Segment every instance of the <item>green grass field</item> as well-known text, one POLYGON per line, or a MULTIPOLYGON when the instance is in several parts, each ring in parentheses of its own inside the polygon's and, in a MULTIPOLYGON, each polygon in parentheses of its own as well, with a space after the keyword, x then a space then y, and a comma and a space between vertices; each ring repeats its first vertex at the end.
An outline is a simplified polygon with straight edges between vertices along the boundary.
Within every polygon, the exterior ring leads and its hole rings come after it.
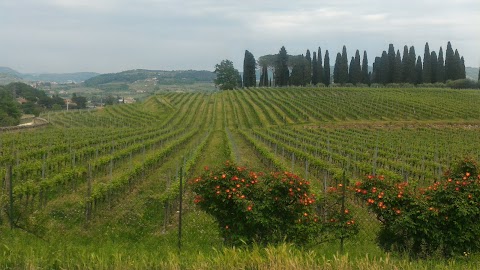
POLYGON ((182 88, 158 93, 141 103, 110 106, 93 111, 56 112, 43 115, 52 125, 39 129, 0 133, 0 173, 2 177, 0 227, 0 269, 453 269, 476 269, 480 261, 480 253, 446 260, 437 258, 415 261, 382 251, 375 243, 375 232, 380 224, 362 206, 356 205, 361 233, 345 242, 344 253, 340 253, 340 241, 331 241, 320 245, 299 247, 286 244, 276 246, 230 247, 224 245, 213 219, 194 207, 192 194, 187 185, 184 191, 182 249, 178 251, 178 201, 179 183, 202 173, 204 166, 216 167, 228 159, 256 170, 270 171, 289 170, 312 181, 315 192, 324 193, 324 184, 334 185, 345 171, 351 181, 373 172, 393 179, 415 181, 422 185, 428 185, 459 160, 467 156, 480 160, 480 92, 476 90, 368 88, 266 88, 218 92, 214 91, 190 91, 182 88), (13 209, 10 213, 9 183, 3 176, 8 174, 8 165, 12 165, 13 209), (15 229, 11 230, 10 215, 15 229))

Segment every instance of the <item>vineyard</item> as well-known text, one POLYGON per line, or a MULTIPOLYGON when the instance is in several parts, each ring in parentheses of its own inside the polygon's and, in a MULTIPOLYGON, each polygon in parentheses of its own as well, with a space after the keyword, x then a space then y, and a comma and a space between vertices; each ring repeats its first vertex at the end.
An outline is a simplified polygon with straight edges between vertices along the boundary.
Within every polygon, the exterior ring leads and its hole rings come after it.
MULTIPOLYGON (((220 241, 215 233, 199 229, 212 221, 196 212, 192 203, 192 196, 187 185, 188 180, 202 173, 204 166, 217 166, 227 160, 258 170, 271 171, 291 171, 311 181, 316 193, 321 194, 340 181, 344 172, 350 181, 369 174, 383 175, 391 179, 413 181, 421 186, 428 186, 441 177, 453 164, 467 156, 480 160, 480 92, 474 90, 367 88, 261 88, 219 92, 171 92, 152 96, 142 103, 109 106, 95 110, 45 113, 41 117, 49 121, 50 125, 28 130, 1 131, 0 136, 0 173, 2 177, 0 225, 5 232, 10 227, 20 229, 41 239, 53 239, 63 232, 73 238, 79 236, 94 242, 147 241, 152 238, 159 242, 154 249, 167 248, 169 233, 175 230, 181 185, 184 192, 185 217, 199 234, 190 236, 198 242, 204 241, 205 246, 219 246, 220 241)), ((0 251, 15 258, 5 247, 13 245, 0 239, 5 246, 0 251)))

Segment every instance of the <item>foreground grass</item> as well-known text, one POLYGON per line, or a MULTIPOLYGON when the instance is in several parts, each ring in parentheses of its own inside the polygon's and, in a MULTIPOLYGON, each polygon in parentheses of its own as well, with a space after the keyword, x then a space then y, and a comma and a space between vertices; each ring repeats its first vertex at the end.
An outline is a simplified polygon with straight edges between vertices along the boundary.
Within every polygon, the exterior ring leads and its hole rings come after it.
POLYGON ((298 247, 288 244, 282 244, 273 246, 225 247, 216 231, 216 226, 211 218, 199 211, 192 211, 185 216, 181 253, 177 247, 177 232, 175 220, 166 234, 154 232, 150 235, 136 239, 110 236, 106 230, 85 233, 86 237, 79 237, 74 234, 65 235, 53 234, 41 239, 19 230, 0 229, 0 269, 477 269, 480 262, 480 256, 477 254, 445 260, 436 258, 427 260, 412 260, 385 253, 378 248, 373 241, 366 239, 368 231, 346 241, 344 253, 339 253, 339 241, 308 247, 298 247))

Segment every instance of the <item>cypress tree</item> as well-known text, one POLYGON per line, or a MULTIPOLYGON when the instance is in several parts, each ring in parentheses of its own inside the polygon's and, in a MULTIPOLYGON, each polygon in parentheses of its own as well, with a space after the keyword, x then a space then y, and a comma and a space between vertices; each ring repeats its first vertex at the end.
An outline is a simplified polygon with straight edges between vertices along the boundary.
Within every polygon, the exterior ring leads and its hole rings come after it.
POLYGON ((445 80, 455 80, 456 76, 455 75, 455 58, 454 54, 450 41, 447 43, 447 47, 445 57, 445 80))
POLYGON ((412 84, 416 84, 417 78, 415 70, 416 70, 415 65, 416 57, 415 50, 414 46, 411 46, 409 50, 409 56, 408 61, 406 67, 408 71, 408 77, 407 82, 412 84))
POLYGON ((479 72, 477 80, 480 84, 480 66, 479 68, 479 72))
POLYGON ((312 65, 312 74, 311 81, 312 85, 314 85, 318 84, 318 68, 316 52, 314 50, 313 54, 312 65))
POLYGON ((436 76, 437 82, 444 83, 445 83, 445 68, 443 54, 443 50, 441 46, 440 48, 437 63, 437 69, 436 76))
POLYGON ((465 63, 464 57, 462 55, 460 63, 460 75, 459 79, 466 79, 465 63))
POLYGON ((433 51, 432 50, 430 59, 431 61, 431 81, 432 83, 436 83, 437 82, 437 78, 438 62, 437 55, 435 51, 433 51))
POLYGON ((431 66, 431 58, 430 60, 431 54, 429 48, 428 41, 425 45, 424 53, 423 66, 423 72, 422 77, 423 83, 430 83, 432 82, 431 73, 432 73, 431 66))
POLYGON ((307 59, 306 65, 304 83, 306 85, 311 83, 312 73, 312 60, 310 51, 307 49, 305 57, 306 61, 307 59))
POLYGON ((387 58, 386 62, 381 64, 383 64, 386 65, 387 71, 386 83, 393 83, 396 71, 395 70, 395 57, 396 57, 394 48, 393 44, 389 44, 389 46, 387 58))
POLYGON ((379 77, 379 81, 380 83, 385 85, 385 84, 389 83, 390 71, 391 71, 389 63, 389 57, 386 51, 383 51, 380 62, 379 77))
POLYGON ((296 63, 292 68, 292 69, 289 81, 290 85, 296 86, 300 86, 303 85, 304 80, 303 79, 303 75, 305 67, 302 63, 296 63))
POLYGON ((331 78, 330 65, 329 53, 328 50, 326 50, 324 60, 324 72, 323 81, 326 86, 329 86, 331 82, 331 78))
POLYGON ((382 83, 380 82, 381 70, 381 57, 376 57, 374 62, 373 65, 373 71, 370 79, 372 83, 382 83))
POLYGON ((258 87, 261 87, 265 85, 263 85, 264 81, 264 73, 263 66, 262 68, 259 81, 258 87))
POLYGON ((418 56, 417 61, 415 68, 416 79, 415 84, 421 84, 423 82, 422 77, 423 73, 422 68, 422 61, 421 56, 418 56))
POLYGON ((247 50, 245 50, 244 62, 243 71, 243 86, 246 87, 255 87, 256 85, 256 62, 254 57, 252 53, 251 53, 247 50))
POLYGON ((340 82, 340 71, 341 59, 342 57, 340 53, 337 53, 337 54, 334 66, 334 74, 333 72, 334 83, 339 84, 340 82))
POLYGON ((462 65, 460 56, 457 49, 455 49, 454 58, 454 80, 461 79, 462 77, 462 65))
POLYGON ((346 47, 344 44, 342 51, 340 68, 339 73, 340 71, 340 83, 343 84, 347 82, 348 82, 349 75, 348 72, 349 67, 348 66, 348 59, 346 47))
POLYGON ((406 44, 404 47, 402 62, 402 82, 406 83, 407 81, 408 83, 409 73, 409 54, 408 47, 406 44))
POLYGON ((368 66, 368 62, 367 53, 368 52, 364 51, 362 62, 362 79, 361 81, 362 83, 370 85, 369 75, 368 66))
POLYGON ((277 56, 275 68, 275 82, 276 86, 287 86, 289 83, 289 74, 288 61, 288 57, 287 52, 284 46, 283 45, 277 56))
POLYGON ((354 77, 354 74, 355 70, 354 72, 355 61, 354 57, 351 57, 351 59, 349 67, 349 73, 348 82, 354 84, 354 80, 356 80, 352 77, 354 77))
POLYGON ((401 83, 402 81, 402 62, 400 52, 398 49, 395 57, 394 74, 393 82, 396 83, 401 83))
POLYGON ((359 50, 356 50, 355 57, 353 62, 353 66, 352 71, 353 75, 350 76, 353 78, 352 83, 356 85, 356 84, 361 83, 362 79, 361 63, 359 50))
POLYGON ((262 70, 260 78, 259 86, 263 87, 268 86, 269 79, 268 78, 268 69, 266 65, 265 64, 262 68, 262 70))
POLYGON ((317 67, 318 77, 318 83, 325 83, 324 73, 324 69, 322 63, 322 56, 321 49, 319 46, 318 51, 317 67))

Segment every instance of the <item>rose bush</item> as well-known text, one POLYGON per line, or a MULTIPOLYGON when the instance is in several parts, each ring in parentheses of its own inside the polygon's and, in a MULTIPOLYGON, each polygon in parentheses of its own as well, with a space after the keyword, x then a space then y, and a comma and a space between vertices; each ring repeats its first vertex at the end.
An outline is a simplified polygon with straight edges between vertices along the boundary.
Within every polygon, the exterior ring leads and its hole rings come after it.
MULTIPOLYGON (((203 175, 190 181, 193 189, 196 194, 194 202, 202 209, 213 216, 219 224, 222 235, 227 243, 233 244, 258 242, 262 244, 271 243, 276 243, 284 241, 300 244, 315 242, 326 228, 325 224, 316 212, 318 208, 316 196, 310 190, 310 183, 294 174, 287 172, 259 173, 250 171, 243 167, 239 167, 234 164, 227 162, 223 167, 217 170, 212 170, 205 168, 203 175)), ((356 226, 352 222, 351 214, 347 213, 342 216, 352 229, 356 226)), ((329 217, 338 214, 332 211, 329 217)))
POLYGON ((400 183, 394 183, 389 181, 382 176, 369 176, 362 182, 357 182, 355 189, 356 194, 364 200, 370 210, 376 215, 382 226, 377 239, 380 246, 388 251, 396 251, 408 253, 412 256, 429 256, 435 254, 440 254, 447 257, 457 254, 464 254, 480 250, 480 177, 477 171, 477 165, 473 160, 467 159, 459 163, 456 168, 446 173, 444 179, 424 188, 418 188, 406 182, 400 183))

